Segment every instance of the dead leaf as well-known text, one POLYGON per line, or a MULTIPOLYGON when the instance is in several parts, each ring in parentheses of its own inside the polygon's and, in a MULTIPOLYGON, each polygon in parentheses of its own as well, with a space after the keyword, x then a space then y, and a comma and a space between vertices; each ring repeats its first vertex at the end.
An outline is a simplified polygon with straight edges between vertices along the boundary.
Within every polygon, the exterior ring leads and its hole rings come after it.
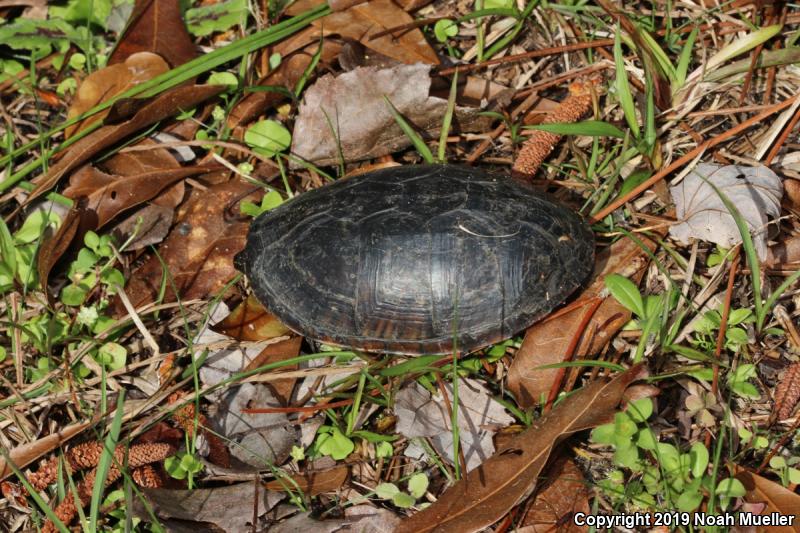
POLYGON ((295 492, 298 488, 307 496, 312 497, 322 493, 335 491, 342 487, 348 477, 349 469, 348 465, 340 465, 330 469, 319 471, 307 471, 302 473, 289 476, 292 481, 284 479, 278 479, 266 482, 264 485, 268 490, 280 492, 290 490, 295 492))
POLYGON ((741 242, 741 235, 732 216, 711 184, 718 188, 734 204, 753 234, 753 242, 761 260, 767 260, 767 225, 769 218, 779 218, 783 188, 781 179, 767 167, 749 167, 733 165, 723 166, 701 162, 679 185, 669 188, 676 207, 678 222, 669 228, 670 235, 678 241, 688 244, 692 238, 713 242, 727 249, 741 242))
MULTIPOLYGON (((345 10, 334 12, 320 19, 315 20, 312 24, 326 35, 338 35, 344 38, 358 41, 365 46, 397 61, 408 64, 421 63, 432 65, 440 63, 438 57, 427 41, 419 28, 408 29, 376 38, 371 37, 389 29, 410 24, 415 20, 391 0, 371 0, 352 6, 345 10)), ((322 3, 318 0, 301 0, 292 4, 287 10, 287 14, 296 15, 322 3)))
POLYGON ((44 238, 37 255, 37 270, 39 277, 40 283, 49 300, 51 296, 48 286, 49 274, 60 258, 68 249, 73 240, 80 231, 81 221, 84 217, 82 207, 77 206, 70 209, 56 232, 53 234, 44 238))
MULTIPOLYGON (((193 345, 196 349, 195 356, 199 357, 204 350, 210 351, 199 371, 200 380, 204 387, 212 386, 230 378, 234 374, 241 372, 260 356, 264 349, 275 342, 275 340, 251 342, 236 342, 229 336, 216 332, 210 325, 203 328, 193 340, 193 345)), ((224 303, 220 303, 214 310, 209 320, 209 324, 215 324, 224 317, 228 315, 228 308, 224 303)), ((222 391, 213 391, 208 394, 215 401, 219 399, 222 391)))
POLYGON ((191 166, 156 170, 137 175, 121 176, 107 174, 90 165, 85 165, 71 176, 69 185, 62 194, 73 199, 87 197, 85 208, 94 213, 96 217, 94 229, 101 228, 119 214, 131 208, 155 197, 163 190, 180 180, 193 176, 213 171, 219 167, 191 166))
POLYGON ((170 230, 174 216, 174 209, 170 207, 165 207, 154 202, 141 208, 114 226, 111 231, 117 242, 129 242, 126 251, 135 251, 162 242, 170 230))
MULTIPOLYGON (((554 381, 560 369, 543 369, 538 367, 565 361, 570 343, 576 335, 582 335, 574 354, 579 358, 588 354, 598 353, 630 319, 631 313, 610 296, 603 296, 605 290, 604 279, 607 274, 616 273, 629 277, 636 283, 640 280, 648 261, 646 253, 638 244, 628 237, 623 237, 598 254, 593 283, 575 301, 588 301, 601 296, 602 301, 584 330, 580 329, 585 314, 589 309, 589 305, 577 307, 557 317, 534 324, 527 330, 522 344, 509 368, 507 385, 521 407, 528 408, 537 405, 542 397, 547 398, 554 381)), ((639 240, 652 251, 657 244, 640 235, 639 240)))
POLYGON ((257 470, 267 470, 269 465, 282 464, 288 458, 292 448, 298 443, 299 435, 286 413, 266 413, 244 412, 248 408, 256 408, 279 407, 279 403, 268 386, 258 383, 243 383, 224 392, 217 403, 212 406, 214 410, 209 412, 209 418, 229 443, 229 451, 233 457, 257 470))
MULTIPOLYGON (((219 291, 237 274, 232 257, 244 247, 250 220, 239 214, 239 202, 245 200, 256 201, 262 190, 237 178, 224 184, 213 186, 205 190, 194 189, 190 198, 179 210, 175 227, 159 248, 160 257, 151 257, 133 272, 125 289, 135 308, 153 301, 158 297, 164 267, 170 275, 172 282, 168 283, 164 301, 169 303, 177 298, 173 286, 182 298, 188 299, 201 298, 219 291)), ((125 312, 121 302, 115 300, 114 309, 118 316, 125 312)))
MULTIPOLYGON (((257 515, 261 517, 279 502, 283 495, 259 489, 259 485, 251 482, 247 482, 223 487, 186 490, 156 489, 142 489, 154 514, 161 519, 173 519, 213 525, 227 533, 240 533, 251 530, 249 526, 252 522, 256 502, 258 510, 257 515)), ((134 515, 144 521, 149 522, 153 518, 138 498, 134 498, 135 504, 133 510, 134 515)), ((193 531, 209 531, 206 525, 200 530, 196 525, 193 531)))
POLYGON ((218 323, 213 325, 212 330, 221 334, 243 341, 258 341, 269 340, 286 334, 290 332, 289 328, 284 325, 273 315, 267 311, 264 306, 251 294, 246 300, 238 305, 231 313, 218 323))
MULTIPOLYGON (((148 52, 140 52, 130 56, 122 63, 107 66, 91 73, 82 82, 78 88, 67 114, 67 119, 72 119, 81 115, 90 109, 137 85, 149 80, 169 70, 169 66, 159 55, 148 52)), ((70 126, 65 129, 65 138, 69 138, 76 133, 85 129, 90 125, 96 122, 101 121, 109 114, 110 109, 106 109, 70 126)))
POLYGON ((95 423, 96 420, 73 424, 65 427, 61 431, 38 439, 38 440, 18 446, 8 451, 7 458, 5 454, 0 455, 0 480, 3 480, 13 474, 12 469, 8 466, 7 459, 18 468, 23 468, 47 454, 59 446, 65 443, 95 423))
POLYGON ((465 533, 478 531, 494 523, 534 490, 541 472, 556 445, 570 435, 609 421, 616 411, 625 389, 631 382, 644 376, 647 372, 642 365, 637 365, 606 383, 598 381, 591 383, 564 400, 525 431, 517 435, 478 468, 468 474, 440 496, 434 504, 403 521, 395 532, 399 533, 442 532, 465 533))
MULTIPOLYGON (((245 372, 253 370, 265 365, 282 361, 299 356, 303 338, 298 336, 275 343, 268 344, 244 369, 245 372)), ((286 378, 264 384, 272 390, 272 392, 281 405, 288 405, 293 390, 297 380, 296 378, 286 378)), ((294 370, 298 368, 298 364, 281 366, 281 370, 294 370)))
MULTIPOLYGON (((428 64, 399 65, 390 69, 359 68, 336 77, 325 75, 306 91, 293 132, 292 151, 299 157, 319 165, 338 164, 340 149, 346 161, 355 161, 383 156, 411 145, 411 141, 397 124, 385 99, 386 97, 397 109, 417 130, 433 136, 437 135, 447 106, 447 100, 429 96, 430 80, 428 64)), ((455 121, 461 131, 467 131, 485 121, 485 117, 478 117, 476 109, 457 107, 455 121)))
MULTIPOLYGON (((472 471, 494 453, 493 437, 496 430, 514 422, 514 418, 505 411, 504 407, 493 399, 488 391, 479 381, 468 379, 460 379, 459 384, 458 422, 460 442, 460 447, 466 461, 467 470, 472 471)), ((397 417, 397 432, 410 439, 417 437, 429 437, 437 451, 448 458, 451 462, 455 461, 449 411, 441 395, 433 396, 423 387, 414 382, 397 394, 394 412, 397 417)), ((449 403, 454 398, 451 383, 446 383, 449 403)))
POLYGON ((197 50, 184 22, 179 0, 136 0, 135 6, 123 35, 108 60, 108 64, 111 65, 125 61, 129 56, 144 51, 156 53, 164 58, 173 68, 189 61, 197 56, 197 50))
POLYGON ((556 531, 560 533, 574 533, 588 531, 587 526, 577 526, 571 518, 577 512, 590 513, 589 503, 588 499, 590 495, 588 483, 572 459, 563 456, 547 469, 547 473, 544 477, 545 486, 539 491, 523 522, 519 531, 529 533, 546 533, 556 531))
POLYGON ((786 533, 791 532, 800 533, 800 523, 797 519, 797 513, 800 508, 800 495, 755 473, 742 469, 735 476, 744 486, 747 492, 744 498, 747 503, 762 503, 767 505, 760 515, 767 515, 771 513, 778 513, 782 515, 795 515, 795 522, 790 526, 766 526, 759 530, 768 533, 786 533))
POLYGON ((345 517, 340 519, 317 520, 308 513, 301 513, 270 527, 270 533, 304 533, 308 532, 321 533, 341 533, 345 532, 362 533, 392 533, 399 522, 399 518, 390 511, 367 504, 345 507, 345 517))
POLYGON ((66 174, 89 160, 96 154, 144 128, 171 116, 180 111, 190 109, 223 91, 225 86, 213 85, 195 85, 177 87, 147 101, 129 120, 119 124, 102 127, 73 144, 59 161, 51 167, 46 174, 34 180, 36 186, 27 199, 28 203, 50 190, 66 174))

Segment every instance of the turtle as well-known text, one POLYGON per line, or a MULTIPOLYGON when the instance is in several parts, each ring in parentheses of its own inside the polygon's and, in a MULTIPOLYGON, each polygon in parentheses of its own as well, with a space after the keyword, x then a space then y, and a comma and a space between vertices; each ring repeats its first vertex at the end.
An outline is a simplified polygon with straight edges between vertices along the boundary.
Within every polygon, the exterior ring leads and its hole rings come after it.
POLYGON ((236 267, 245 273, 257 299, 282 322, 297 333, 325 343, 364 351, 406 355, 466 353, 510 338, 548 314, 586 281, 594 267, 594 235, 582 216, 508 177, 465 166, 443 164, 395 166, 348 177, 302 194, 257 217, 251 224, 245 248, 235 258, 236 267))

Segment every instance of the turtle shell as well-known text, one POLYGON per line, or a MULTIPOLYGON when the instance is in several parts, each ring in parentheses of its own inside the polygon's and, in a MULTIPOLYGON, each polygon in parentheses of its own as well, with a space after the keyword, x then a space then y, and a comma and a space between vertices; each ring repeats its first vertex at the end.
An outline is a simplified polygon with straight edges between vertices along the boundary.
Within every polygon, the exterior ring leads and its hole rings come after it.
POLYGON ((237 265, 247 275, 257 298, 289 327, 299 333, 325 342, 364 350, 406 354, 466 352, 511 337, 551 311, 585 281, 595 266, 593 233, 579 215, 504 176, 496 176, 477 169, 450 165, 395 166, 348 178, 301 195, 258 217, 252 224, 244 251, 237 256, 237 265))

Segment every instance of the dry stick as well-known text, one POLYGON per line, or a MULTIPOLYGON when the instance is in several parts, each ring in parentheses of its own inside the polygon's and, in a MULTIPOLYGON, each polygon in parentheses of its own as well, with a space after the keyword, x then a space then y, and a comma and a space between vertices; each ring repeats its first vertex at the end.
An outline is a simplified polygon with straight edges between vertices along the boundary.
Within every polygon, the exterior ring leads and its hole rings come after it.
POLYGON ((485 61, 480 63, 469 65, 446 68, 436 72, 437 75, 443 76, 453 74, 457 72, 460 74, 499 64, 505 64, 530 59, 593 48, 610 46, 614 44, 614 39, 601 39, 587 42, 571 44, 539 49, 533 51, 485 61))
MULTIPOLYGON (((567 362, 571 361, 580 341, 583 337, 583 333, 587 330, 590 321, 604 300, 596 297, 588 300, 588 308, 581 321, 567 348, 563 362, 567 362)), ((566 367, 560 367, 555 377, 545 405, 543 409, 543 413, 550 411, 553 403, 557 397, 561 383, 566 372, 566 367)))
MULTIPOLYGON (((746 72, 739 98, 738 105, 743 105, 748 92, 749 92, 753 77, 759 57, 760 57, 764 47, 764 43, 759 43, 751 55, 751 61, 747 72, 746 72)), ((752 21, 754 24, 756 20, 756 11, 755 9, 751 15, 752 21)))
MULTIPOLYGON (((739 261, 739 250, 738 246, 731 262, 728 281, 719 330, 716 342, 715 359, 713 366, 712 391, 712 395, 716 398, 718 392, 719 370, 719 363, 725 338, 734 282, 739 261)), ((711 446, 712 433, 708 430, 705 434, 704 442, 707 449, 711 446)))
MULTIPOLYGON (((720 327, 716 341, 714 371, 712 383, 712 394, 716 397, 718 390, 719 363, 723 346, 725 340, 727 325, 730 309, 734 283, 740 259, 740 248, 737 248, 735 252, 730 266, 725 298, 723 305, 723 311, 721 316, 720 327)), ((760 298, 760 295, 755 296, 760 298)))
POLYGON ((800 95, 796 95, 770 107, 765 111, 751 118, 713 138, 704 142, 668 166, 657 173, 622 197, 616 200, 596 214, 590 217, 589 222, 593 224, 598 222, 626 203, 632 200, 677 169, 688 163, 701 153, 735 136, 753 125, 761 122, 768 117, 792 105, 800 95))
POLYGON ((764 160, 764 165, 770 166, 772 162, 786 142, 789 136, 800 119, 800 106, 795 112, 793 116, 783 130, 772 148, 764 160))
POLYGON ((247 414, 264 414, 287 413, 311 413, 326 409, 351 405, 354 401, 353 398, 339 401, 327 403, 322 403, 309 406, 297 406, 266 408, 249 408, 241 409, 241 412, 247 414))

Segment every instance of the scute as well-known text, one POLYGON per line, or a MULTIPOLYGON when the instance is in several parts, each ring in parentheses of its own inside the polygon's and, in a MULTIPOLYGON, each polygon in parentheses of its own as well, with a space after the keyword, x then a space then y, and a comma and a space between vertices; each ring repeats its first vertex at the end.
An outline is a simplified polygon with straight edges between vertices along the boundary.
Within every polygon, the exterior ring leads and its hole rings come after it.
POLYGON ((247 275, 257 298, 291 329, 315 339, 359 349, 404 354, 466 352, 512 336, 551 311, 586 281, 594 266, 593 233, 580 216, 505 177, 494 176, 477 169, 450 165, 399 166, 348 178, 304 194, 258 217, 252 224, 245 249, 237 258, 237 264, 247 275))

